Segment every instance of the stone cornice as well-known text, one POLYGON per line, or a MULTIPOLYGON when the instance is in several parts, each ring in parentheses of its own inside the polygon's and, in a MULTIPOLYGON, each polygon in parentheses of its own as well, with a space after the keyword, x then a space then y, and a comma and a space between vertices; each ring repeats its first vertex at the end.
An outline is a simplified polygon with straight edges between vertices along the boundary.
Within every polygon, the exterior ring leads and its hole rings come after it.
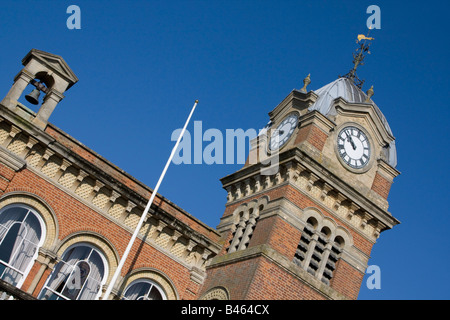
POLYGON ((336 126, 336 124, 317 110, 314 110, 307 113, 300 117, 299 121, 302 125, 302 127, 313 123, 327 134, 336 126))
POLYGON ((400 175, 400 172, 396 169, 390 165, 384 160, 380 158, 380 159, 377 160, 378 164, 378 172, 388 179, 390 181, 392 181, 396 176, 400 175))
POLYGON ((334 215, 345 221, 356 230, 373 242, 377 239, 381 232, 394 226, 399 223, 391 214, 377 205, 362 194, 340 179, 310 157, 299 148, 293 148, 279 154, 279 169, 277 174, 270 176, 261 175, 262 164, 258 164, 246 167, 232 174, 221 179, 224 188, 228 194, 227 206, 243 202, 258 195, 262 195, 272 189, 286 182, 291 184, 313 200, 319 203, 334 215))
MULTIPOLYGON (((85 205, 132 233, 147 204, 151 192, 149 188, 142 188, 146 193, 136 191, 106 172, 44 132, 36 128, 31 124, 20 119, 5 108, 1 108, 3 119, 2 131, 9 130, 7 135, 3 134, 0 143, 0 161, 16 171, 24 167, 85 205)), ((158 195, 140 232, 140 237, 154 247, 193 270, 203 270, 207 260, 219 252, 222 246, 218 243, 220 236, 217 231, 200 223, 196 226, 197 219, 192 218, 193 223, 189 224, 183 220, 182 214, 190 215, 179 210, 162 196, 158 195)))
POLYGON ((347 115, 350 114, 354 116, 361 116, 367 119, 373 130, 377 134, 377 138, 381 144, 385 143, 389 143, 396 139, 386 130, 385 126, 375 110, 373 104, 350 103, 340 97, 334 100, 334 105, 338 113, 347 115))
POLYGON ((290 104, 294 107, 304 109, 312 105, 317 100, 318 96, 312 91, 305 93, 294 89, 289 93, 287 97, 276 106, 273 110, 269 112, 270 120, 278 116, 278 114, 284 110, 286 105, 290 104))

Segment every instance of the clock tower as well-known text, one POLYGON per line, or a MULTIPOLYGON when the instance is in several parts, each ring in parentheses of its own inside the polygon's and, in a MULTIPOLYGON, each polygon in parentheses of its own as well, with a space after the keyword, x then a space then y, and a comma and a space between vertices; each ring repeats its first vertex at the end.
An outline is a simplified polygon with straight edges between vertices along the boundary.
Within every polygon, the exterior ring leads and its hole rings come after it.
POLYGON ((400 222, 388 211, 388 196, 393 179, 398 175, 395 139, 384 115, 372 99, 373 87, 365 93, 361 89, 363 82, 356 77, 356 70, 369 46, 364 42, 354 59, 355 67, 351 72, 316 90, 307 91, 311 76, 306 77, 303 89, 295 89, 269 113, 270 121, 262 134, 252 142, 249 159, 257 159, 262 150, 271 156, 277 156, 277 171, 267 171, 263 161, 250 161, 240 170, 221 179, 224 188, 228 195, 225 211, 217 228, 223 245, 221 252, 209 262, 202 294, 204 299, 356 299, 369 261, 371 249, 382 232, 392 228, 400 222))

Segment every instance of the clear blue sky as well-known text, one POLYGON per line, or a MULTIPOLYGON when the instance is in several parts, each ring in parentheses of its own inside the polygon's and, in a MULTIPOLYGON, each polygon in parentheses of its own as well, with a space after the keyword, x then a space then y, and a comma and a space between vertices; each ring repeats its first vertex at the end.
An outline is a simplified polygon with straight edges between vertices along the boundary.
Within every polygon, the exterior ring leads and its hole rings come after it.
MULTIPOLYGON (((173 145, 170 139, 173 130, 182 126, 195 99, 201 100, 192 120, 203 121, 203 128, 232 129, 261 128, 268 122, 268 113, 294 88, 301 89, 303 78, 310 72, 312 82, 308 89, 317 89, 350 71, 357 33, 366 33, 367 6, 375 4, 381 7, 381 29, 372 33, 375 39, 365 65, 359 69, 358 75, 366 81, 364 91, 373 84, 375 92, 373 99, 383 111, 396 137, 399 175, 391 189, 389 211, 403 223, 391 230, 383 233, 374 248, 369 263, 381 266, 381 290, 367 290, 364 280, 359 299, 448 299, 450 279, 447 267, 450 263, 448 230, 450 225, 448 169, 449 65, 448 21, 450 6, 448 1, 254 1, 245 0, 215 1, 18 1, 0 3, 0 18, 2 22, 2 50, 0 56, 0 89, 5 96, 11 85, 13 78, 22 67, 20 61, 32 47, 63 56, 80 80, 66 95, 49 120, 101 155, 151 187, 155 186, 173 145), (66 8, 73 3, 81 8, 81 30, 68 30, 66 8)), ((241 165, 202 165, 171 165, 159 192, 213 228, 218 225, 227 196, 218 179, 239 169, 241 165)))

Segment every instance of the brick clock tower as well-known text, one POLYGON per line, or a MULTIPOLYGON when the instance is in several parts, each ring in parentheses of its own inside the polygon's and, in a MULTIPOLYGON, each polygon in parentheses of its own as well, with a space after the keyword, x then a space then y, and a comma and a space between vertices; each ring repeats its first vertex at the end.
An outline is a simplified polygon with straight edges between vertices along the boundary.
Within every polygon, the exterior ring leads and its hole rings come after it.
POLYGON ((372 99, 373 89, 369 89, 366 94, 361 90, 362 82, 356 77, 356 67, 349 73, 317 90, 308 92, 306 88, 310 81, 309 74, 302 89, 293 91, 274 109, 269 113, 270 119, 266 135, 261 135, 252 142, 249 158, 255 158, 261 148, 269 153, 278 149, 278 171, 266 176, 263 162, 248 163, 240 170, 221 179, 224 188, 228 194, 225 211, 217 228, 223 243, 222 251, 209 262, 203 292, 203 299, 219 298, 240 299, 357 299, 372 247, 381 233, 400 223, 388 210, 387 198, 393 179, 400 173, 395 169, 397 160, 394 137, 385 117, 372 99))

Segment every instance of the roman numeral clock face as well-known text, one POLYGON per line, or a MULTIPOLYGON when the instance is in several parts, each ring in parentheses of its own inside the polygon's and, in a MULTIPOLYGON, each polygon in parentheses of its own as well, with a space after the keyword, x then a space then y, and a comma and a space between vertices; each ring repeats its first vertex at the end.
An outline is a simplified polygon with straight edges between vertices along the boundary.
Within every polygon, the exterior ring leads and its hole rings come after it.
POLYGON ((286 117, 272 133, 269 146, 269 149, 273 151, 281 148, 288 140, 294 132, 298 123, 298 117, 296 113, 292 113, 286 117))
POLYGON ((366 135, 363 131, 356 127, 351 126, 347 126, 340 131, 338 135, 337 142, 337 147, 338 153, 341 158, 346 164, 352 168, 356 169, 360 169, 365 167, 368 163, 370 158, 371 153, 370 144, 368 139, 366 135))

